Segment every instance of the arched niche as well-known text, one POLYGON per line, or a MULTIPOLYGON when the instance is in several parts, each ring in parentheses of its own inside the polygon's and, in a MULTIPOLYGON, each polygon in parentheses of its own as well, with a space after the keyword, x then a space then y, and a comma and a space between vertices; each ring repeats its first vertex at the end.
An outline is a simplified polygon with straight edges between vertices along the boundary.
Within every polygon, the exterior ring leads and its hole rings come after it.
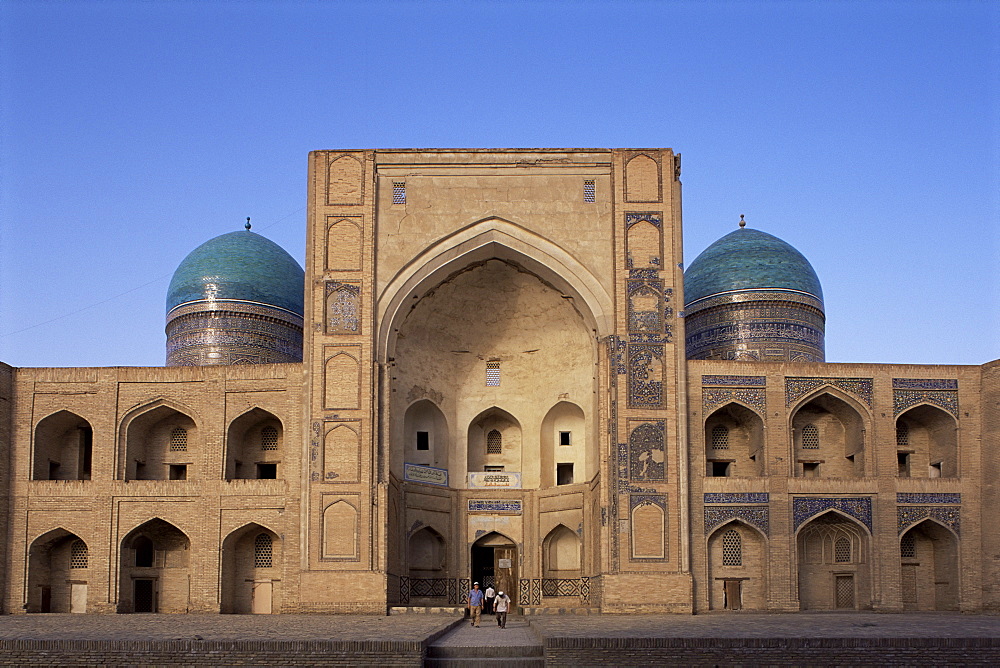
POLYGON ((869 552, 870 538, 865 528, 853 519, 834 510, 830 510, 812 519, 801 527, 796 538, 799 601, 801 610, 870 609, 872 604, 872 590, 871 567, 869 552))
POLYGON ((429 399, 421 399, 407 407, 403 422, 403 432, 401 440, 403 461, 411 463, 448 469, 451 441, 447 421, 441 409, 429 399))
POLYGON ((804 402, 794 411, 791 422, 795 457, 794 474, 800 477, 832 478, 837 479, 866 477, 869 465, 866 448, 866 420, 862 411, 852 400, 838 395, 831 390, 821 392, 804 402))
POLYGON ((423 527, 411 535, 407 542, 407 562, 409 577, 414 578, 441 578, 446 576, 446 543, 442 535, 431 527, 423 527))
POLYGON ((90 557, 88 545, 77 535, 63 528, 56 528, 39 536, 29 545, 26 611, 30 613, 82 613, 87 611, 88 583, 90 576, 90 557))
POLYGON ((34 442, 32 480, 90 480, 91 476, 93 443, 93 431, 89 422, 80 416, 67 410, 61 410, 40 420, 34 429, 34 442))
POLYGON ((480 582, 483 589, 491 585, 498 591, 504 591, 516 604, 520 562, 517 545, 511 538, 499 532, 490 532, 479 537, 471 546, 471 566, 472 580, 480 582))
POLYGON ((630 535, 631 541, 631 558, 636 559, 663 559, 667 557, 666 546, 666 521, 664 509, 658 504, 651 502, 644 502, 635 506, 630 513, 631 527, 630 535))
POLYGON ((707 541, 709 608, 715 610, 764 610, 767 605, 767 540, 758 530, 739 521, 733 521, 723 525, 712 532, 707 541))
POLYGON ((400 270, 389 282, 377 300, 379 360, 386 361, 395 356, 396 342, 400 326, 412 307, 413 298, 422 296, 465 268, 494 259, 511 263, 536 276, 571 299, 587 327, 599 338, 613 332, 614 302, 606 286, 570 253, 543 237, 509 221, 494 217, 481 220, 451 234, 431 245, 400 270))
POLYGON ((351 409, 358 408, 360 399, 360 370, 358 360, 346 352, 337 352, 327 359, 324 366, 324 391, 325 407, 332 409, 351 409))
POLYGON ((154 518, 133 529, 122 540, 120 546, 118 613, 184 613, 189 611, 190 589, 190 541, 187 535, 174 525, 159 518, 154 518))
POLYGON ((281 608, 281 587, 282 541, 277 533, 257 523, 251 523, 229 533, 223 541, 221 591, 221 612, 240 614, 270 614, 281 608))
POLYGON ((705 419, 704 430, 706 475, 710 477, 755 477, 764 475, 764 424, 762 419, 757 413, 743 405, 733 402, 716 410, 705 419))
POLYGON ((497 407, 492 407, 477 415, 470 423, 468 429, 468 468, 469 472, 486 471, 496 471, 519 472, 522 464, 521 453, 522 436, 520 423, 509 413, 497 407))
POLYGON ((555 404, 546 414, 541 424, 540 441, 541 469, 540 482, 542 487, 550 487, 562 484, 588 481, 592 475, 588 465, 590 461, 588 446, 587 422, 583 409, 570 402, 562 401, 555 404))
POLYGON ((659 175, 658 166, 655 160, 646 154, 639 154, 630 159, 625 165, 626 198, 628 202, 656 202, 660 200, 659 185, 659 175))
POLYGON ((327 231, 326 269, 333 271, 353 271, 361 269, 362 240, 362 230, 360 226, 347 219, 341 219, 330 224, 327 231))
POLYGON ((647 221, 639 221, 629 227, 626 236, 626 244, 627 258, 630 269, 663 269, 663 254, 660 229, 647 221))
POLYGON ((933 520, 927 519, 911 527, 900 536, 900 573, 901 595, 903 608, 908 611, 927 610, 954 611, 959 609, 960 573, 958 538, 952 531, 933 520))
POLYGON ((356 560, 359 554, 358 545, 358 526, 359 520, 357 508, 344 500, 339 500, 332 503, 324 509, 323 516, 322 544, 323 558, 346 560, 356 560))
POLYGON ((909 409, 896 418, 897 471, 900 477, 929 478, 943 477, 948 478, 959 476, 957 434, 958 423, 951 414, 939 408, 926 404, 922 404, 909 409))
POLYGON ((199 445, 197 425, 192 418, 173 405, 163 402, 134 411, 123 423, 124 444, 122 460, 119 465, 119 475, 126 480, 187 480, 195 477, 193 469, 194 457, 199 445))
POLYGON ((581 577, 581 542, 578 534, 561 523, 550 531, 543 540, 542 549, 542 560, 543 578, 552 579, 572 579, 581 577))
POLYGON ((225 480, 246 479, 274 479, 279 477, 282 472, 280 468, 284 446, 282 423, 274 414, 260 408, 253 408, 232 421, 227 431, 226 448, 225 480))
POLYGON ((328 169, 327 204, 345 204, 349 205, 361 203, 362 197, 363 175, 363 166, 360 160, 353 156, 344 154, 334 159, 330 162, 328 169))

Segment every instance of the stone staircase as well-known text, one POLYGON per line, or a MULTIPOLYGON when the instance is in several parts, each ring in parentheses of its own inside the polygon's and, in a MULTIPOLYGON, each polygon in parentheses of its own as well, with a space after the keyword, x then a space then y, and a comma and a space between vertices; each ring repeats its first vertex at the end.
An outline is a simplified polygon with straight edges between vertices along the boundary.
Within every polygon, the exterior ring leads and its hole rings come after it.
POLYGON ((518 617, 509 617, 506 629, 500 629, 492 616, 484 614, 480 628, 472 627, 469 622, 464 621, 428 646, 424 666, 434 668, 500 667, 529 668, 541 668, 545 665, 543 645, 540 639, 529 626, 525 619, 518 617))

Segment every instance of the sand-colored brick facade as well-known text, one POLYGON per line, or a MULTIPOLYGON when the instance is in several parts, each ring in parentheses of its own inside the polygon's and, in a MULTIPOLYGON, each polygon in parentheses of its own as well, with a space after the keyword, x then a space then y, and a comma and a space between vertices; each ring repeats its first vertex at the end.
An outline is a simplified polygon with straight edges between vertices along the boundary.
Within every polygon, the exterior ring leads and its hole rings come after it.
POLYGON ((1000 500, 1000 372, 995 362, 980 367, 687 360, 685 355, 680 156, 669 149, 319 150, 309 155, 303 363, 131 368, 0 368, 0 534, 7 551, 0 563, 1 612, 384 613, 391 606, 459 606, 474 579, 504 588, 523 609, 588 608, 621 613, 755 609, 999 610, 1000 533, 987 514, 1000 500))

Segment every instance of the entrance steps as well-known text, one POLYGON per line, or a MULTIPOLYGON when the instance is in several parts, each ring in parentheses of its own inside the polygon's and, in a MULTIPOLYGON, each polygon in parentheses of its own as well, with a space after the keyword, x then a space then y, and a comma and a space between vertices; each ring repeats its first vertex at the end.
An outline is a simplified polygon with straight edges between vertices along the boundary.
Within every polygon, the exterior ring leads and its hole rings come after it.
POLYGON ((388 615, 411 614, 455 614, 464 614, 467 609, 466 606, 457 605, 451 606, 398 606, 390 607, 388 611, 388 615))
POLYGON ((524 618, 509 616, 506 628, 500 629, 491 615, 483 615, 480 628, 472 627, 468 621, 461 622, 452 630, 428 645, 423 666, 431 668, 475 668, 488 667, 543 668, 545 664, 543 644, 524 618))
POLYGON ((533 607, 521 607, 522 614, 526 616, 543 615, 592 615, 600 614, 600 609, 596 607, 548 607, 537 606, 533 607))

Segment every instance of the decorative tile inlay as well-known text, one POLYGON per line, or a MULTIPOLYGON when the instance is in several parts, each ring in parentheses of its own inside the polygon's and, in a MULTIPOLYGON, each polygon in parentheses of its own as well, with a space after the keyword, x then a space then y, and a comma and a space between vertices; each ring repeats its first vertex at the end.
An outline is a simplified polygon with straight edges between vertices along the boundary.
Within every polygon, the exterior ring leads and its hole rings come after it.
POLYGON ((893 394, 894 417, 898 415, 909 408, 922 403, 928 403, 939 407, 947 411, 957 418, 959 410, 958 394, 956 390, 908 390, 894 389, 893 394))
POLYGON ((633 427, 637 421, 629 420, 629 478, 634 481, 663 481, 665 474, 665 450, 664 446, 666 422, 662 420, 658 420, 641 423, 633 427))
POLYGON ((634 510, 637 507, 644 505, 654 505, 666 511, 666 495, 650 494, 633 494, 629 496, 630 502, 630 511, 634 510))
POLYGON ((769 493, 765 492, 749 492, 735 493, 704 493, 704 504, 765 504, 769 502, 769 493))
POLYGON ((766 376, 746 376, 724 375, 702 375, 702 386, 722 386, 726 387, 730 386, 739 387, 766 387, 766 376))
POLYGON ((838 378, 830 377, 820 378, 786 377, 785 381, 786 397, 786 406, 790 406, 796 401, 812 391, 825 385, 829 385, 842 390, 860 399, 870 408, 873 402, 873 382, 871 378, 838 378))
POLYGON ((761 530, 765 535, 769 535, 769 507, 764 505, 757 506, 710 506, 704 508, 704 522, 706 535, 719 526, 732 519, 739 519, 761 530))
POLYGON ((902 504, 961 504, 961 494, 957 493, 897 493, 897 503, 902 504))
POLYGON ((662 219, 659 213, 626 213, 626 230, 636 223, 646 221, 658 228, 662 228, 662 219))
POLYGON ((310 464, 311 468, 310 477, 311 481, 317 482, 322 480, 322 462, 320 456, 322 425, 320 421, 314 421, 311 426, 310 449, 310 464))
POLYGON ((628 332, 662 334, 664 328, 663 309, 663 290, 664 282, 659 279, 627 279, 627 296, 628 332))
POLYGON ((816 497, 794 497, 793 502, 793 512, 795 529, 811 518, 829 509, 836 509, 862 522, 872 532, 872 510, 871 497, 826 498, 816 497))
POLYGON ((719 407, 733 401, 737 401, 757 410, 763 415, 766 411, 766 394, 764 389, 720 388, 703 388, 703 412, 707 414, 719 407))
POLYGON ((661 409, 665 408, 665 402, 663 376, 664 360, 664 346, 660 344, 628 344, 628 407, 633 408, 644 408, 661 409))
POLYGON ((893 378, 893 389, 911 389, 934 390, 958 390, 958 383, 957 379, 919 379, 893 378))
POLYGON ((326 333, 331 334, 357 334, 360 330, 360 284, 352 282, 326 281, 326 333))
POLYGON ((477 499, 468 499, 468 513, 474 513, 497 514, 507 514, 522 515, 522 500, 499 500, 477 499))
POLYGON ((897 506, 897 532, 901 534, 915 524, 925 519, 934 519, 953 530, 956 534, 960 534, 960 508, 952 506, 897 506))

